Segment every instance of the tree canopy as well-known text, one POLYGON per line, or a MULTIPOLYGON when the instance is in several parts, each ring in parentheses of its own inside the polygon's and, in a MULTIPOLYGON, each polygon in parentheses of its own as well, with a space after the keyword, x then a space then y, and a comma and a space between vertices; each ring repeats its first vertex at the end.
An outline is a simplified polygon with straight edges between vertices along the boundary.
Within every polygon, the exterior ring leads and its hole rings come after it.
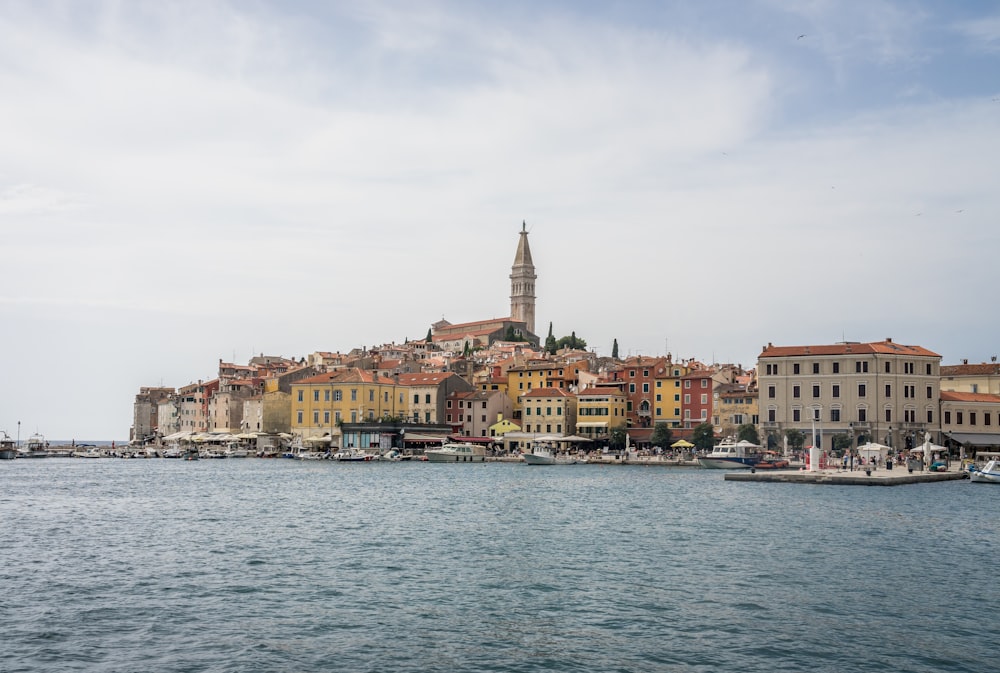
POLYGON ((737 431, 737 440, 745 440, 758 445, 760 444, 760 440, 758 432, 756 428, 753 424, 741 424, 737 431))
POLYGON ((654 446, 665 448, 669 447, 673 440, 672 431, 666 422, 656 422, 650 440, 654 446))
POLYGON ((698 449, 705 450, 711 450, 715 444, 714 429, 713 424, 705 422, 700 424, 693 429, 692 434, 691 441, 698 449))
POLYGON ((586 349, 587 343, 584 339, 577 337, 574 330, 570 336, 565 336, 557 340, 556 344, 558 349, 568 348, 573 350, 586 349))
POLYGON ((619 348, 618 343, 616 337, 613 342, 611 356, 614 360, 619 358, 619 348))

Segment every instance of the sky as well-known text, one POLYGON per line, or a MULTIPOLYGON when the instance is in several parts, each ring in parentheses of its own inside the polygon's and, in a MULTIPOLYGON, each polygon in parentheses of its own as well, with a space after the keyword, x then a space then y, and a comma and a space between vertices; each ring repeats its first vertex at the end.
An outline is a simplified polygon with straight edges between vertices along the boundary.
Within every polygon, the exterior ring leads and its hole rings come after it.
POLYGON ((754 366, 763 346, 892 340, 931 349, 948 364, 986 361, 1000 353, 995 256, 1000 245, 1000 6, 993 2, 772 0, 684 2, 272 2, 268 1, 118 2, 0 0, 0 344, 6 360, 0 393, 0 431, 77 440, 126 440, 140 386, 178 386, 215 377, 219 361, 245 363, 256 354, 291 357, 422 338, 441 317, 456 323, 510 315, 509 276, 522 223, 526 223, 537 276, 536 332, 580 336, 600 355, 660 355, 754 366))

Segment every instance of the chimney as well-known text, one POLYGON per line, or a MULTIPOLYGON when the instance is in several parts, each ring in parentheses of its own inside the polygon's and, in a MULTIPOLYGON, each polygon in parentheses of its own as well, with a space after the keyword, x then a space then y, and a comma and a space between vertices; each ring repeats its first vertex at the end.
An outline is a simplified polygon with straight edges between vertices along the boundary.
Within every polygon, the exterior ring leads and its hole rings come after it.
POLYGON ((892 338, 886 338, 886 343, 892 343, 892 338))

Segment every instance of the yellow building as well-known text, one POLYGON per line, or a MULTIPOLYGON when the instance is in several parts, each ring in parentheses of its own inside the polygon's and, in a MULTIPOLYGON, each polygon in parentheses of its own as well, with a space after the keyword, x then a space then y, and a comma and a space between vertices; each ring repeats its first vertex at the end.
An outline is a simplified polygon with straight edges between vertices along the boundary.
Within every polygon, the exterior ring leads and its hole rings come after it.
POLYGON ((611 430, 620 427, 625 427, 627 423, 626 411, 627 407, 627 400, 625 394, 615 386, 589 387, 577 394, 577 419, 573 433, 595 441, 604 442, 608 440, 611 430))
POLYGON ((523 413, 523 420, 522 425, 524 432, 559 436, 572 434, 576 424, 577 399, 572 393, 556 388, 535 388, 520 397, 523 413))
POLYGON ((653 426, 660 422, 666 423, 669 428, 683 428, 682 409, 682 377, 690 373, 690 368, 685 365, 668 361, 665 371, 655 377, 654 384, 653 407, 653 426))
POLYGON ((379 376, 377 372, 357 369, 341 372, 325 373, 298 381, 291 386, 291 432, 302 437, 330 434, 343 422, 355 423, 383 418, 399 418, 408 416, 407 397, 403 388, 396 385, 392 376, 379 376))

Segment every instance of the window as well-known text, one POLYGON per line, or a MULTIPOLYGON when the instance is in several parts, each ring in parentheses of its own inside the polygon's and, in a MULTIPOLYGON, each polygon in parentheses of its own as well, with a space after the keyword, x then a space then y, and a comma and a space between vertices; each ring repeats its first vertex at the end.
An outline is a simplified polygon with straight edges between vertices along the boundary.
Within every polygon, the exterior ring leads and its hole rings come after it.
POLYGON ((951 424, 951 411, 945 411, 944 414, 944 423, 947 425, 951 424))
POLYGON ((768 389, 768 397, 772 399, 776 397, 776 390, 775 386, 769 386, 768 389))
POLYGON ((370 390, 369 391, 369 401, 372 402, 374 401, 374 390, 372 389, 370 390))
POLYGON ((684 382, 684 386, 686 389, 690 389, 691 387, 691 381, 689 380, 685 380, 684 382))
POLYGON ((708 395, 706 394, 702 394, 701 397, 701 404, 704 405, 708 403, 708 395))
POLYGON ((969 425, 971 426, 975 426, 976 424, 977 417, 976 416, 976 412, 969 411, 969 425))
POLYGON ((685 405, 689 405, 691 401, 691 397, 690 394, 685 394, 684 397, 684 403, 685 405))
POLYGON ((867 421, 867 409, 862 407, 857 410, 858 421, 863 423, 867 421))
POLYGON ((885 397, 888 398, 892 396, 891 389, 891 384, 885 384, 885 397))
POLYGON ((838 362, 833 362, 832 365, 832 371, 835 375, 836 374, 840 373, 840 363, 838 362))
POLYGON ((927 411, 927 423, 933 423, 933 411, 929 409, 927 411))
MULTIPOLYGON (((352 389, 351 392, 351 401, 357 401, 357 389, 352 389)), ((353 419, 352 422, 354 422, 353 419)))
POLYGON ((796 375, 800 374, 800 364, 798 363, 794 363, 793 366, 793 374, 796 375))
POLYGON ((831 419, 830 417, 831 422, 840 422, 841 418, 841 410, 837 408, 832 408, 830 414, 831 412, 831 419))
POLYGON ((313 414, 313 421, 314 425, 319 425, 319 411, 314 411, 313 414))
POLYGON ((649 370, 644 368, 642 376, 645 378, 648 378, 649 374, 649 370))
POLYGON ((800 386, 798 385, 794 385, 793 388, 793 398, 799 398, 800 396, 800 386))
POLYGON ((812 363, 812 373, 815 374, 819 374, 820 372, 820 366, 818 362, 814 362, 816 363, 812 363))
MULTIPOLYGON (((418 405, 419 401, 419 394, 414 394, 413 397, 413 403, 418 405)), ((447 404, 450 409, 451 406, 451 401, 449 400, 447 404)))
POLYGON ((674 396, 674 400, 675 402, 679 402, 680 400, 680 396, 679 394, 675 394, 674 396))
POLYGON ((856 373, 867 373, 869 370, 868 365, 870 364, 866 361, 856 361, 856 373))
POLYGON ((330 390, 324 390, 324 401, 329 402, 330 400, 330 390))
POLYGON ((338 389, 334 391, 334 401, 338 401, 336 402, 342 401, 342 391, 338 389))
POLYGON ((891 422, 892 420, 892 411, 890 408, 886 408, 885 411, 885 422, 891 422))
POLYGON ((840 396, 840 385, 838 384, 833 384, 832 387, 832 397, 835 398, 839 398, 840 396))
POLYGON ((926 375, 930 376, 931 374, 932 376, 932 366, 929 362, 927 365, 926 363, 926 375))
POLYGON ((655 397, 655 401, 657 402, 661 402, 662 401, 662 397, 661 394, 657 393, 655 397))
POLYGON ((885 373, 891 373, 891 362, 887 360, 884 364, 885 373))
POLYGON ((301 388, 298 391, 298 396, 297 401, 299 402, 303 402, 304 398, 304 392, 301 388))
POLYGON ((328 411, 324 411, 324 424, 329 425, 330 421, 330 412, 328 411))
POLYGON ((708 379, 702 379, 701 382, 701 387, 703 388, 707 388, 708 386, 708 379))
POLYGON ((955 415, 956 417, 956 424, 958 425, 962 425, 963 421, 964 415, 962 411, 957 411, 955 415))
POLYGON ((797 408, 796 408, 794 409, 793 410, 793 422, 800 422, 801 420, 801 410, 797 408))
POLYGON ((772 408, 773 409, 768 409, 768 422, 772 423, 776 421, 776 410, 772 408))
POLYGON ((630 383, 629 386, 629 392, 631 393, 635 393, 636 391, 635 385, 634 383, 630 383))
POLYGON ((643 383, 642 386, 642 392, 645 393, 649 393, 649 384, 647 383, 643 383))
POLYGON ((526 416, 531 415, 531 408, 526 406, 525 409, 525 414, 526 416))
POLYGON ((858 397, 866 397, 866 384, 862 383, 858 384, 858 397))
POLYGON ((986 427, 991 425, 991 414, 988 412, 984 412, 983 417, 983 423, 986 427))
POLYGON ((812 388, 812 397, 815 398, 819 398, 820 396, 820 386, 818 385, 813 385, 812 388))
POLYGON ((431 393, 430 395, 429 393, 425 395, 425 402, 426 404, 430 404, 431 402, 431 393))
POLYGON ((298 409, 297 414, 297 424, 300 425, 303 423, 303 411, 298 409))

